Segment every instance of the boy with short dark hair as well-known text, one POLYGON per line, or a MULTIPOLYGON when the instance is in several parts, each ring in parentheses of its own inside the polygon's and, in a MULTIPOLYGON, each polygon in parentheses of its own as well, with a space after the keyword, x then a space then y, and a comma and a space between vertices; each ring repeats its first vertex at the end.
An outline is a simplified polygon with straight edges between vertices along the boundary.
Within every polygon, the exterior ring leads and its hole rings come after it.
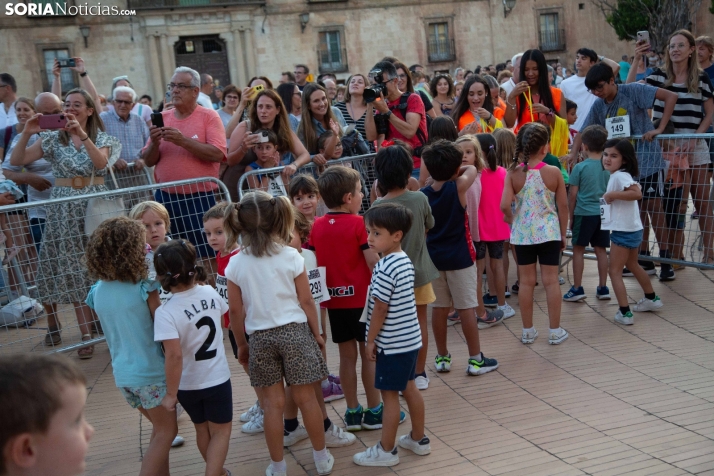
POLYGON ((345 416, 346 430, 351 431, 382 428, 383 407, 379 393, 374 386, 375 365, 365 353, 366 324, 360 321, 363 313, 373 267, 379 259, 378 255, 369 248, 363 219, 359 214, 363 198, 360 175, 356 170, 345 167, 329 167, 318 179, 319 192, 329 210, 325 216, 316 219, 309 239, 309 248, 315 252, 319 266, 326 266, 326 282, 331 299, 323 304, 328 310, 333 343, 338 344, 340 359, 340 382, 346 399, 347 409, 345 416), (357 376, 356 369, 358 350, 362 358, 362 378, 369 408, 363 409, 357 398, 357 376))
POLYGON ((601 161, 604 145, 607 140, 607 129, 598 125, 592 125, 585 128, 581 133, 582 149, 587 158, 575 166, 570 175, 569 205, 573 250, 573 267, 574 283, 570 290, 563 296, 563 300, 572 302, 584 300, 587 296, 582 286, 585 247, 589 244, 593 246, 597 257, 599 281, 596 293, 597 299, 610 299, 609 290, 606 284, 608 271, 608 258, 606 249, 609 245, 609 230, 601 230, 600 200, 607 190, 610 173, 603 168, 601 161))
POLYGON ((396 436, 400 415, 399 391, 403 393, 409 409, 412 422, 412 432, 399 438, 399 446, 420 455, 430 454, 430 440, 424 433, 424 402, 415 384, 416 362, 422 342, 420 328, 416 313, 416 303, 414 289, 414 268, 410 259, 401 247, 402 238, 410 231, 413 219, 411 211, 402 205, 391 203, 380 203, 369 209, 364 218, 368 233, 369 248, 382 255, 382 259, 374 266, 368 304, 366 355, 372 361, 376 361, 375 387, 381 391, 384 404, 382 438, 375 446, 355 455, 352 461, 361 466, 392 466, 399 463, 396 436))
POLYGON ((415 274, 414 281, 417 316, 422 334, 422 345, 417 359, 415 385, 420 390, 428 389, 429 379, 425 370, 428 349, 427 314, 427 306, 436 300, 431 283, 439 274, 429 255, 426 244, 426 232, 434 226, 434 219, 426 196, 421 192, 409 190, 413 162, 411 154, 407 148, 400 144, 381 148, 375 158, 375 170, 378 184, 384 190, 384 195, 378 203, 390 203, 402 205, 412 212, 413 220, 411 229, 404 234, 401 244, 402 248, 413 264, 415 274))
POLYGON ((578 130, 573 127, 575 123, 578 119, 577 111, 578 107, 577 103, 571 100, 566 98, 566 119, 568 123, 569 129, 569 136, 568 145, 571 146, 573 142, 575 137, 578 133, 578 130))
MULTIPOLYGON (((253 151, 257 159, 247 166, 245 172, 256 170, 273 168, 280 165, 280 152, 278 149, 278 138, 274 131, 266 129, 262 129, 255 132, 256 135, 260 135, 268 140, 260 142, 253 146, 253 151)), ((282 180, 277 173, 268 174, 248 175, 248 185, 251 190, 263 190, 275 196, 280 195, 284 195, 283 190, 282 180)))
POLYGON ((75 363, 65 356, 51 356, 32 354, 21 354, 0 357, 0 475, 36 474, 46 476, 70 476, 83 474, 85 470, 85 460, 89 441, 95 429, 85 421, 83 413, 86 399, 86 379, 75 363))
POLYGON ((435 359, 435 367, 438 372, 450 372, 451 358, 447 346, 447 316, 452 304, 461 317, 462 327, 469 351, 467 371, 468 375, 478 375, 498 369, 498 361, 484 357, 480 349, 479 334, 474 310, 478 304, 474 290, 478 285, 475 265, 476 253, 469 228, 466 207, 466 192, 478 176, 475 166, 461 166, 463 154, 453 143, 445 140, 438 140, 425 148, 422 154, 427 169, 433 179, 433 184, 422 189, 429 201, 435 221, 434 227, 428 231, 426 241, 430 256, 440 275, 431 283, 436 297, 432 317, 432 325, 438 353, 435 359))

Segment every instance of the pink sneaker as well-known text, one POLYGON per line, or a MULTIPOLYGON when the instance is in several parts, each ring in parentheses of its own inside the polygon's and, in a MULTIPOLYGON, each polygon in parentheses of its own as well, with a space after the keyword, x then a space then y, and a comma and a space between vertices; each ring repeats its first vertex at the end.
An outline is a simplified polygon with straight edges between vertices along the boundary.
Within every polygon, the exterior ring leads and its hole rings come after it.
POLYGON ((330 402, 335 400, 344 398, 344 394, 342 389, 340 385, 332 382, 331 381, 326 388, 322 388, 323 396, 325 402, 330 402))
POLYGON ((330 382, 340 385, 341 384, 340 377, 336 375, 332 374, 329 374, 328 377, 327 377, 330 382))

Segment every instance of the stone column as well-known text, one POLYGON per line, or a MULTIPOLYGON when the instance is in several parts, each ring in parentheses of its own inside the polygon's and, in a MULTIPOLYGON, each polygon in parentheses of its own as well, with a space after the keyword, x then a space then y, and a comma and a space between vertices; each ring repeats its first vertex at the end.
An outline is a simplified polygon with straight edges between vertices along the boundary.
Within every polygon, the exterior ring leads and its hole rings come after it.
POLYGON ((230 83, 237 85, 241 84, 238 74, 240 67, 236 62, 236 48, 234 42, 235 35, 231 32, 219 33, 219 37, 224 40, 227 48, 227 53, 229 70, 230 78, 230 83))
POLYGON ((245 51, 247 59, 248 78, 257 75, 256 63, 256 59, 253 38, 253 31, 252 27, 247 27, 244 32, 245 38, 245 51))
POLYGON ((166 89, 166 85, 168 82, 163 77, 157 49, 157 36, 153 34, 147 34, 147 42, 149 62, 149 74, 151 78, 151 85, 153 89, 152 93, 156 104, 162 100, 163 100, 166 89))
POLYGON ((173 52, 168 44, 168 38, 167 34, 161 34, 160 39, 160 46, 159 50, 161 58, 162 69, 164 78, 166 78, 165 83, 168 83, 173 75, 174 68, 171 67, 173 63, 173 52))
POLYGON ((241 89, 247 86, 247 82, 250 77, 247 73, 246 68, 245 56, 243 51, 244 43, 242 40, 242 34, 240 28, 236 28, 232 30, 234 42, 234 50, 237 73, 236 78, 241 89))

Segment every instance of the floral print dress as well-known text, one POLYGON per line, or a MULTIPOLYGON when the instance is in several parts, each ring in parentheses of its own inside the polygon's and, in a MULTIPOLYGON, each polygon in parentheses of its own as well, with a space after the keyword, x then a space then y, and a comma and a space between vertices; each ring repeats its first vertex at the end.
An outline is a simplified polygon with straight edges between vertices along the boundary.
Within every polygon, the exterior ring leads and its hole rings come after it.
MULTIPOLYGON (((62 186, 55 186, 51 189, 50 200, 76 196, 76 200, 68 201, 47 206, 47 217, 40 251, 37 284, 42 303, 83 303, 94 281, 89 278, 84 255, 88 238, 84 231, 84 220, 88 200, 80 199, 83 195, 107 191, 106 185, 93 185, 79 189, 62 186)), ((59 142, 59 131, 40 132, 45 160, 51 164, 53 173, 56 178, 90 177, 94 171, 95 177, 105 177, 108 169, 96 170, 83 144, 78 151, 71 142, 66 146, 59 142)), ((95 143, 97 148, 110 147, 109 164, 116 162, 121 151, 121 144, 117 139, 99 130, 95 143)))
POLYGON ((525 184, 516 196, 516 208, 509 242, 514 245, 530 245, 543 243, 551 241, 561 241, 559 218, 557 212, 554 192, 548 189, 541 177, 540 169, 547 164, 543 162, 528 170, 525 184))

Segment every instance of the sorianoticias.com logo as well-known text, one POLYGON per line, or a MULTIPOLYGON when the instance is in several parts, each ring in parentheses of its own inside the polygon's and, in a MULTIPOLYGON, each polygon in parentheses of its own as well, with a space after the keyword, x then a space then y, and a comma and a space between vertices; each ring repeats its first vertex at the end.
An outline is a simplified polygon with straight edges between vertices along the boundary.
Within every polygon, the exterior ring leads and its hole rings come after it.
POLYGON ((123 16, 136 14, 134 10, 123 10, 116 6, 109 6, 99 3, 95 5, 84 4, 78 5, 68 5, 64 2, 32 3, 28 2, 26 3, 7 3, 5 6, 5 15, 10 16, 74 16, 78 15, 83 16, 91 15, 98 16, 123 16))

